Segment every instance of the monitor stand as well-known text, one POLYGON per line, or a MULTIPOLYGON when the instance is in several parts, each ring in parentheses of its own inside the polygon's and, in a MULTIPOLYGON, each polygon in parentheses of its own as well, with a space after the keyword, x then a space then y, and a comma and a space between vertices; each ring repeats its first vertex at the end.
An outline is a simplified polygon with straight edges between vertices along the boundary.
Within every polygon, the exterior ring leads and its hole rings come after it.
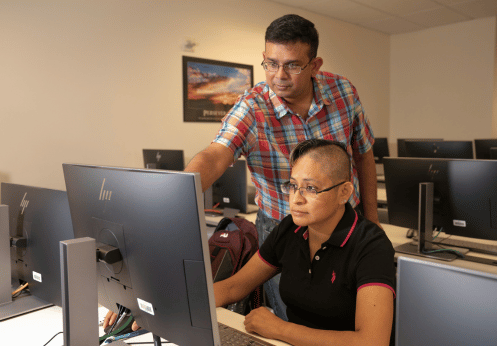
POLYGON ((52 306, 53 304, 48 303, 32 295, 25 296, 12 300, 12 292, 17 289, 17 285, 12 282, 11 275, 10 242, 8 205, 0 205, 0 321, 15 317, 27 313, 52 306))
MULTIPOLYGON (((96 242, 94 238, 85 237, 60 242, 61 275, 63 320, 64 346, 78 346, 99 345, 98 326, 98 299, 97 276, 96 247, 96 242)), ((119 340, 111 342, 113 346, 127 346, 127 344, 119 340)), ((161 346, 161 341, 160 337, 154 335, 154 346, 161 346)))
POLYGON ((396 252, 415 255, 447 261, 452 261, 456 259, 457 255, 451 253, 439 252, 430 252, 436 250, 433 246, 433 204, 434 184, 431 182, 424 182, 419 184, 419 196, 418 219, 418 239, 417 244, 410 242, 395 247, 396 252))

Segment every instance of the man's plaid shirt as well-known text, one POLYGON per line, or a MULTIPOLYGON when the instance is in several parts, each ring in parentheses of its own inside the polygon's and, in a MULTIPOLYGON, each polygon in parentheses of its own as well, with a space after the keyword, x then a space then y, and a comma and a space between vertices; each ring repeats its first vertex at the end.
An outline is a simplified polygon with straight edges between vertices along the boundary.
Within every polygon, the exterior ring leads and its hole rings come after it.
MULTIPOLYGON (((255 87, 241 95, 234 106, 224 118, 221 128, 213 142, 224 145, 232 150, 236 160, 241 155, 245 156, 256 190, 256 200, 260 208, 267 216, 277 220, 283 219, 289 212, 288 196, 281 192, 280 185, 290 179, 289 153, 298 143, 311 138, 328 139, 344 143, 351 158, 353 150, 363 154, 371 149, 374 139, 369 122, 365 115, 356 90, 349 80, 341 76, 325 72, 319 72, 313 80, 314 88, 314 98, 305 122, 298 116, 271 90, 266 82, 260 82, 255 87)), ((355 193, 349 202, 355 207, 359 202, 359 186, 355 165, 352 166, 352 177, 355 193)))

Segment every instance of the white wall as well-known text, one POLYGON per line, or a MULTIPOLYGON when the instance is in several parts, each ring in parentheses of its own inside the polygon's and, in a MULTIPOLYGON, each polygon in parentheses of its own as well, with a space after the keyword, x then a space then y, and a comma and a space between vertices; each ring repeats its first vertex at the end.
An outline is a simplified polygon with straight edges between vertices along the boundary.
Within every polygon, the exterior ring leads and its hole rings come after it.
POLYGON ((390 141, 394 141, 398 138, 443 138, 447 140, 472 140, 476 138, 489 138, 497 134, 492 128, 494 112, 493 98, 494 88, 494 77, 496 66, 496 17, 485 18, 391 37, 390 122, 390 141))
POLYGON ((238 0, 198 1, 43 1, 1 1, 0 6, 0 94, 2 98, 0 105, 0 181, 60 189, 65 189, 61 164, 67 162, 138 167, 142 166, 141 149, 146 148, 184 149, 187 159, 208 145, 218 130, 219 123, 197 124, 183 122, 182 97, 182 55, 254 65, 256 83, 265 77, 261 66, 265 30, 271 21, 285 13, 298 13, 313 21, 319 30, 321 39, 320 54, 325 60, 323 69, 348 76, 356 86, 377 135, 386 136, 389 132, 389 68, 390 40, 389 36, 274 3, 238 0), (193 38, 198 44, 194 53, 185 53, 180 49, 183 38, 193 38))

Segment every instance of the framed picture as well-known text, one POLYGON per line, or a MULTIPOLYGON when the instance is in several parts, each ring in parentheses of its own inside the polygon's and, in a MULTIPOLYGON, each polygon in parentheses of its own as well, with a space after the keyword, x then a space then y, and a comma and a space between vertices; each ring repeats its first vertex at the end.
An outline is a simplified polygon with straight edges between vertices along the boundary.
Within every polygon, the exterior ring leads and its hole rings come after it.
POLYGON ((183 84, 184 118, 184 122, 220 122, 222 119, 235 103, 239 95, 243 93, 246 89, 253 87, 253 66, 234 63, 183 56, 183 84))

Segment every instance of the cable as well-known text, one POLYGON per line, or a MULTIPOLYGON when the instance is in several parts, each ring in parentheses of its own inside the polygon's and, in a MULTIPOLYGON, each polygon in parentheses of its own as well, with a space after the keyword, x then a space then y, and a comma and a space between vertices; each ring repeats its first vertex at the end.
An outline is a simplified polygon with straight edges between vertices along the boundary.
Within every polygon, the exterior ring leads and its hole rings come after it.
POLYGON ((44 346, 48 345, 57 335, 62 334, 63 334, 63 332, 59 332, 53 336, 48 342, 43 345, 44 346))
MULTIPOLYGON (((436 239, 440 234, 442 232, 443 228, 442 226, 438 232, 435 237, 432 238, 432 240, 436 239)), ((436 227, 434 231, 436 232, 437 228, 436 230, 436 227)))
MULTIPOLYGON (((462 253, 456 250, 452 249, 444 248, 440 248, 442 249, 428 250, 423 250, 423 253, 427 254, 434 253, 443 253, 441 252, 449 253, 453 254, 462 259, 466 258, 465 257, 462 253)), ((437 243, 436 245, 438 245, 437 243)))
POLYGON ((14 291, 12 292, 12 296, 13 296, 25 289, 28 285, 28 283, 24 283, 26 284, 22 285, 14 291))
POLYGON ((211 209, 205 209, 204 212, 208 212, 220 214, 223 214, 223 212, 219 210, 211 209))

